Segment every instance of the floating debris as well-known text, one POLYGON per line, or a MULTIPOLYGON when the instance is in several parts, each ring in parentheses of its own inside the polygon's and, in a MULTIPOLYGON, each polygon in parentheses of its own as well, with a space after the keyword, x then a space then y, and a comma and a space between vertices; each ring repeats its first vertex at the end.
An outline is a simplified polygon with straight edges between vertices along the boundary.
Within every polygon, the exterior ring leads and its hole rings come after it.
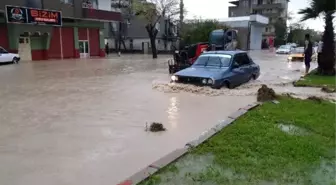
POLYGON ((166 128, 164 128, 163 124, 158 122, 152 122, 148 128, 148 124, 146 122, 146 131, 155 132, 167 131, 166 130, 166 128))
POLYGON ((306 99, 309 100, 315 101, 319 103, 320 103, 324 100, 322 98, 314 96, 311 96, 306 99))
POLYGON ((280 102, 276 100, 273 100, 272 103, 277 104, 281 103, 280 102))
POLYGON ((258 89, 257 96, 257 101, 262 101, 260 102, 269 101, 275 100, 277 96, 276 95, 275 91, 271 88, 268 88, 267 85, 263 84, 261 88, 258 89))
POLYGON ((335 93, 336 91, 336 89, 334 89, 326 87, 322 87, 321 90, 322 92, 329 93, 335 93))

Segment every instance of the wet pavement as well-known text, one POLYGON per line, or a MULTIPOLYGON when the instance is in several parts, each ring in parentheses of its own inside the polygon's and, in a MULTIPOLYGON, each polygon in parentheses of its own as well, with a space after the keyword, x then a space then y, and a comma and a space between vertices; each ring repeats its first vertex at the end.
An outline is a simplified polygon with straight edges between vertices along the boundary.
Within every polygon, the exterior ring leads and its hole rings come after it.
MULTIPOLYGON (((280 56, 267 52, 251 52, 252 58, 261 66, 262 74, 259 79, 234 90, 224 89, 217 91, 211 89, 195 90, 196 87, 186 87, 173 92, 168 85, 169 77, 166 62, 170 56, 161 56, 156 60, 152 60, 149 56, 139 55, 125 55, 120 58, 114 56, 104 59, 92 59, 34 62, 0 66, 0 116, 0 185, 34 185, 38 184, 49 185, 112 185, 117 183, 173 150, 184 145, 189 141, 196 138, 205 130, 213 126, 239 108, 255 101, 255 91, 263 83, 270 84, 282 91, 290 91, 292 87, 287 84, 300 76, 303 70, 302 63, 286 63, 286 56, 280 56), (154 121, 163 123, 168 131, 161 133, 155 133, 145 132, 145 124, 154 121)), ((307 88, 296 92, 313 93, 319 90, 307 88)))

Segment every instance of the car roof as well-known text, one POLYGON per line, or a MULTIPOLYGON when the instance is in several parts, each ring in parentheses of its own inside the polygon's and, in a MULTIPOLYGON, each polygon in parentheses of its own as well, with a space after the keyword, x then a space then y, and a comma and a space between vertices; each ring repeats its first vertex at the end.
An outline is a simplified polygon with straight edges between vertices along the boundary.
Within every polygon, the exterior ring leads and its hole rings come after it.
POLYGON ((209 51, 202 53, 205 54, 220 54, 233 55, 231 56, 242 53, 247 53, 246 51, 240 50, 233 50, 229 51, 223 50, 219 50, 217 51, 209 51))

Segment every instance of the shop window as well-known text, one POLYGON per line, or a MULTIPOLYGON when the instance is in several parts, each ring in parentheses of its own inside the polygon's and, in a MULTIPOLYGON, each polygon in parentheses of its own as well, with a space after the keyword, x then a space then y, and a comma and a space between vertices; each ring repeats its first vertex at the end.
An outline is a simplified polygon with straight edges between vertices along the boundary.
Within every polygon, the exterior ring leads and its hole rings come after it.
POLYGON ((89 8, 98 9, 98 0, 83 0, 83 8, 89 8))

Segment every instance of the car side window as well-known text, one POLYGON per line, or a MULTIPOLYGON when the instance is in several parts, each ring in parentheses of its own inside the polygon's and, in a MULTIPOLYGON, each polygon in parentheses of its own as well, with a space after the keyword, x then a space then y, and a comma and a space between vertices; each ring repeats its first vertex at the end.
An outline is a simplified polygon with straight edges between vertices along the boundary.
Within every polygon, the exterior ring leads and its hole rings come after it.
POLYGON ((236 54, 234 57, 233 61, 233 65, 236 67, 240 67, 242 65, 241 61, 241 57, 240 54, 236 54))
POLYGON ((246 53, 242 53, 244 54, 241 54, 241 59, 242 65, 249 65, 251 63, 250 59, 246 53))
POLYGON ((5 48, 0 47, 0 53, 3 54, 7 54, 9 52, 4 49, 5 48))
POLYGON ((1 47, 0 48, 0 54, 8 53, 6 51, 6 50, 1 47))
POLYGON ((237 34, 235 30, 232 30, 232 38, 233 40, 237 40, 237 34))
POLYGON ((254 62, 252 58, 248 55, 247 55, 250 61, 250 64, 254 64, 254 62))

